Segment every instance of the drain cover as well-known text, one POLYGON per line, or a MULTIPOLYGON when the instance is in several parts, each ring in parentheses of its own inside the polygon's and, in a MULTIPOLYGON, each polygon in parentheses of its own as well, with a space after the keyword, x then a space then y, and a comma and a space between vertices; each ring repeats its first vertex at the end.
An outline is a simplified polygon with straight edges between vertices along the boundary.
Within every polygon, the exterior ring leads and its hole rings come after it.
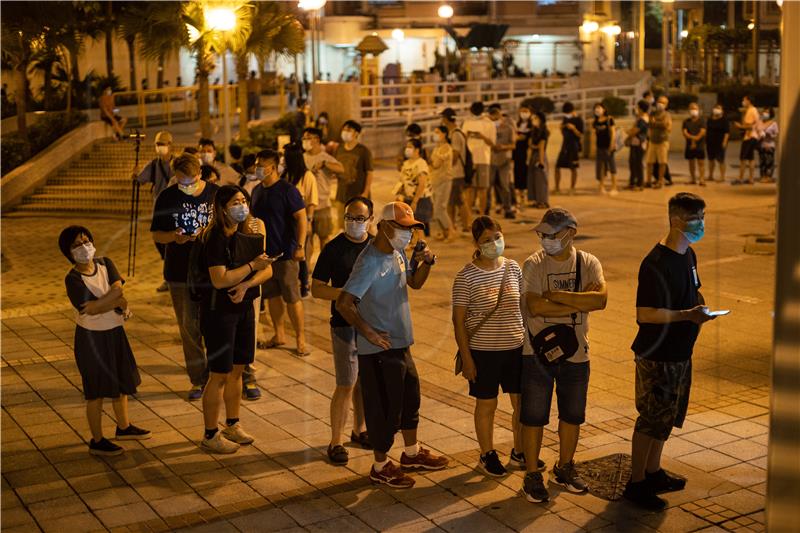
POLYGON ((576 464, 576 468, 581 476, 588 484, 590 493, 605 500, 613 501, 620 499, 630 475, 631 465, 630 454, 613 454, 607 456, 576 464))

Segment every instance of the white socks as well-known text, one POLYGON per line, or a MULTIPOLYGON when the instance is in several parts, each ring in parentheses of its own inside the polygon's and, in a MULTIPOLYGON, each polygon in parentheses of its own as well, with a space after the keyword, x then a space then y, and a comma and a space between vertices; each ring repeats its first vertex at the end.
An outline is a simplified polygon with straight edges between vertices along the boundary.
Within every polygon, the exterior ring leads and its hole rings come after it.
POLYGON ((412 446, 406 446, 404 449, 406 456, 410 457, 414 457, 418 454, 419 450, 419 445, 420 444, 416 443, 412 446))
POLYGON ((373 467, 376 473, 380 473, 389 461, 388 457, 387 459, 381 462, 377 461, 375 461, 373 467))

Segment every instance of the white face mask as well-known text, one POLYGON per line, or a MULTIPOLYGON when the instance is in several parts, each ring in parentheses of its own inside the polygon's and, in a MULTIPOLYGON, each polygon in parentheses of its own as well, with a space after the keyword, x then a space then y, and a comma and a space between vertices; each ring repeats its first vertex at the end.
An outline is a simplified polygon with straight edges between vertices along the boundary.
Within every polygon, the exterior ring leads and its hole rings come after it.
POLYGON ((526 112, 521 112, 520 114, 520 118, 524 120, 526 120, 530 119, 531 115, 530 113, 526 112))
POLYGON ((769 113, 762 113, 761 117, 762 119, 762 121, 766 121, 770 119, 769 113))
POLYGON ((721 109, 714 109, 713 111, 713 115, 716 117, 718 117, 722 116, 723 113, 721 109))
POLYGON ((699 116, 699 110, 693 109, 692 108, 689 112, 691 117, 695 118, 699 116))
POLYGON ((342 140, 346 143, 351 142, 354 138, 354 133, 351 131, 342 131, 341 136, 342 140))
POLYGON ((355 240, 361 241, 367 233, 368 221, 361 222, 348 220, 345 220, 345 233, 350 237, 355 240))
POLYGON ((571 245, 571 239, 565 243, 563 239, 567 239, 569 234, 567 234, 560 239, 556 238, 555 239, 543 238, 541 239, 541 243, 543 248, 547 254, 552 256, 560 254, 570 243, 571 245))
POLYGON ((394 228, 394 233, 393 237, 389 238, 384 229, 384 234, 387 238, 394 249, 398 251, 403 251, 407 247, 411 240, 412 236, 412 231, 407 229, 402 229, 394 228))
POLYGON ((312 142, 309 140, 303 140, 302 143, 302 147, 304 151, 308 151, 312 150, 312 142))
POLYGON ((165 145, 156 145, 155 150, 158 156, 164 156, 168 154, 169 152, 169 146, 165 145))
POLYGON ((493 241, 486 243, 481 244, 479 247, 481 256, 485 257, 492 260, 499 258, 503 254, 504 250, 504 239, 501 235, 501 237, 493 241))
POLYGON ((603 114, 602 109, 598 108, 594 110, 594 115, 597 117, 601 117, 603 114))
POLYGON ((204 164, 208 165, 212 165, 213 164, 215 160, 215 156, 213 153, 207 152, 203 152, 201 155, 201 160, 204 164))
POLYGON ((410 148, 405 148, 404 153, 405 157, 408 159, 412 158, 414 154, 414 149, 410 148))
POLYGON ((178 185, 179 190, 185 194, 190 196, 194 195, 199 187, 199 181, 201 180, 197 180, 191 183, 185 184, 179 182, 178 185))
POLYGON ((662 111, 666 109, 666 105, 665 104, 661 102, 657 102, 656 104, 656 108, 660 111, 662 111))
POLYGON ((77 247, 72 249, 71 253, 76 263, 85 264, 91 263, 93 258, 95 254, 95 248, 92 242, 86 242, 77 247))
POLYGON ((254 181, 259 180, 259 176, 255 173, 245 173, 245 176, 246 180, 250 181, 254 181))

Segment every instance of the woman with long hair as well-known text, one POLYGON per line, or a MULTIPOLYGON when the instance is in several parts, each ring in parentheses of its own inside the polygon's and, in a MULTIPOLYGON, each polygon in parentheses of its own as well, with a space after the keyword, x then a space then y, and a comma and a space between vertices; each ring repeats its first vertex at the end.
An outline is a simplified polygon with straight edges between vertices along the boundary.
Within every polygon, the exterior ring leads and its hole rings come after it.
MULTIPOLYGON (((293 143, 285 146, 284 151, 284 168, 281 178, 286 180, 297 188, 306 206, 307 228, 312 227, 315 208, 319 204, 318 187, 316 176, 307 167, 303 156, 304 152, 300 143, 293 143)), ((299 274, 302 298, 307 296, 309 292, 309 273, 307 260, 313 255, 313 233, 308 230, 304 244, 306 252, 305 259, 299 263, 299 274)))
POLYGON ((431 151, 429 163, 431 184, 433 189, 433 221, 437 223, 442 231, 441 238, 449 241, 457 236, 457 231, 448 213, 448 205, 451 194, 453 177, 452 172, 453 150, 449 141, 447 126, 437 126, 433 132, 433 137, 436 147, 431 151))
POLYGON ((532 115, 532 131, 529 140, 531 151, 528 167, 528 200, 532 202, 532 207, 545 209, 549 208, 549 190, 546 151, 549 134, 544 113, 539 110, 532 115))
POLYGON ((532 118, 532 111, 528 106, 523 104, 519 110, 519 115, 516 125, 516 136, 515 147, 512 153, 514 172, 514 190, 513 201, 519 207, 525 206, 525 192, 527 188, 528 164, 528 157, 530 138, 533 129, 532 118))
POLYGON ((264 252, 266 230, 262 221, 250 215, 248 206, 250 199, 249 194, 239 185, 225 185, 216 192, 213 203, 213 218, 202 233, 191 256, 191 260, 189 279, 200 292, 200 327, 206 346, 209 376, 202 399, 205 434, 200 446, 213 453, 235 453, 240 445, 252 443, 254 438, 244 431, 239 420, 239 413, 242 390, 242 373, 246 365, 254 361, 256 342, 256 301, 260 295, 260 285, 272 276, 271 261, 264 252), (224 402, 226 417, 224 428, 220 433, 218 426, 220 407, 224 402), (192 271, 198 271, 202 280, 193 278, 192 271))

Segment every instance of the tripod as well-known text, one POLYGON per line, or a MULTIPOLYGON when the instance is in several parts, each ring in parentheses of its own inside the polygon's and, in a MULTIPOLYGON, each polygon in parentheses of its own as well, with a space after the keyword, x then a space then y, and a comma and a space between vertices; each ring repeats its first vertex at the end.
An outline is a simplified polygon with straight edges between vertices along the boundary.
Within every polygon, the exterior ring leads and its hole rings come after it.
POLYGON ((140 188, 140 183, 138 182, 136 172, 138 169, 141 141, 145 138, 145 134, 140 133, 136 128, 133 133, 127 137, 135 142, 135 158, 134 171, 132 175, 131 203, 130 218, 129 241, 127 274, 129 278, 135 276, 136 247, 138 232, 140 188))

